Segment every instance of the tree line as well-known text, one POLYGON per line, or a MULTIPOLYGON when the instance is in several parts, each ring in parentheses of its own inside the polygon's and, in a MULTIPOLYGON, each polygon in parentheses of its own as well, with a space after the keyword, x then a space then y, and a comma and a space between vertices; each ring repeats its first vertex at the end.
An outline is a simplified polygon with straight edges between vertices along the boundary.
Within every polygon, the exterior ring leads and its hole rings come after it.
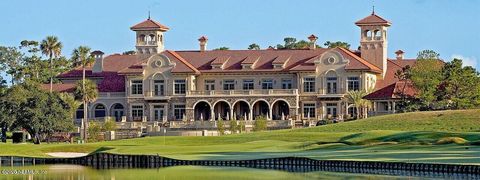
MULTIPOLYGON (((285 37, 283 41, 285 42, 282 44, 278 44, 275 46, 270 46, 267 48, 274 49, 282 50, 289 49, 306 49, 310 48, 311 42, 304 40, 297 41, 297 39, 292 37, 285 37)), ((346 42, 338 41, 326 41, 323 45, 328 48, 332 48, 341 47, 346 49, 350 49, 350 44, 346 42)), ((261 50, 261 46, 255 43, 252 43, 246 48, 249 50, 261 50)), ((214 50, 228 50, 231 48, 223 46, 213 49, 214 50)), ((317 45, 316 46, 317 48, 321 48, 323 46, 317 45)))
MULTIPOLYGON (((84 117, 87 117, 87 104, 94 101, 98 95, 96 84, 85 77, 85 72, 87 67, 93 64, 94 58, 89 47, 81 46, 73 50, 71 58, 67 58, 62 55, 63 45, 56 36, 48 36, 40 42, 29 40, 21 41, 20 46, 16 47, 8 47, 0 46, 0 71, 11 77, 10 86, 7 86, 8 82, 0 76, 0 138, 4 143, 6 140, 6 132, 9 130, 24 130, 33 136, 35 143, 39 143, 54 132, 71 131, 74 126, 72 120, 78 107, 82 104, 84 105, 84 117), (73 94, 53 92, 53 84, 60 82, 55 77, 64 72, 81 66, 83 75, 82 80, 77 82, 75 90, 73 94), (42 84, 49 84, 48 90, 42 89, 42 84)), ((84 118, 86 128, 88 128, 88 119, 84 118)), ((88 133, 83 132, 85 140, 88 133)))

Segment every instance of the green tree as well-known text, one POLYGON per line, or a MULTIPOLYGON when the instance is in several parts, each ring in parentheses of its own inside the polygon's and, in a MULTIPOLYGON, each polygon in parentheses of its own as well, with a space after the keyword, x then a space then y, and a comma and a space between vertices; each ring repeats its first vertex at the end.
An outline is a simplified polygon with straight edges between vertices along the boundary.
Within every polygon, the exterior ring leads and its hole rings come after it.
POLYGON ((220 117, 219 116, 217 123, 217 129, 220 135, 224 135, 225 133, 225 128, 223 119, 220 117))
POLYGON ((410 100, 409 99, 413 97, 407 97, 407 95, 405 92, 406 89, 409 84, 409 82, 411 78, 411 67, 408 65, 404 66, 406 67, 402 67, 402 69, 396 71, 394 75, 394 77, 398 79, 401 82, 403 82, 402 90, 399 93, 401 100, 398 104, 398 105, 402 111, 406 111, 406 107, 409 106, 410 102, 410 100))
POLYGON ((277 44, 277 49, 293 49, 295 48, 296 40, 297 42, 296 38, 291 37, 287 37, 285 38, 284 39, 284 43, 283 45, 279 44, 277 44))
POLYGON ((6 135, 8 128, 10 128, 14 121, 14 117, 10 116, 11 112, 11 108, 9 108, 9 103, 8 103, 4 101, 6 97, 6 93, 8 89, 6 85, 6 81, 5 80, 4 81, 2 76, 0 76, 0 136, 1 142, 6 142, 6 135))
POLYGON ((347 94, 348 102, 353 104, 355 106, 356 110, 356 119, 366 118, 368 113, 367 113, 369 108, 371 107, 371 102, 365 99, 362 98, 369 94, 368 93, 368 92, 364 90, 360 90, 362 91, 348 91, 347 94))
POLYGON ((96 84, 92 81, 88 79, 83 80, 77 81, 76 86, 74 93, 75 99, 80 100, 83 102, 83 110, 84 116, 83 114, 84 133, 83 131, 84 140, 88 140, 88 136, 87 132, 88 126, 88 110, 87 108, 89 103, 93 102, 97 99, 98 95, 98 92, 96 84))
MULTIPOLYGON (((287 37, 285 38, 284 39, 284 44, 277 44, 276 48, 281 50, 282 49, 308 49, 311 44, 312 43, 304 40, 297 41, 297 39, 292 37, 287 37)), ((315 46, 318 48, 321 46, 317 45, 315 46)))
POLYGON ((246 132, 246 121, 242 119, 240 119, 239 124, 239 129, 240 133, 246 132))
POLYGON ((454 109, 463 109, 476 107, 480 105, 480 79, 479 74, 474 68, 470 66, 462 67, 463 63, 461 59, 455 59, 450 62, 447 62, 444 66, 442 70, 442 82, 440 86, 437 91, 438 98, 448 107, 454 109))
POLYGON ((229 129, 232 134, 237 134, 235 133, 239 130, 239 126, 235 117, 231 120, 230 119, 229 126, 230 124, 229 129))
POLYGON ((229 47, 221 46, 223 47, 216 48, 212 50, 229 50, 229 47))
POLYGON ((350 48, 351 45, 349 43, 340 41, 333 42, 329 41, 327 41, 324 43, 324 47, 325 46, 329 48, 333 48, 340 47, 347 49, 351 49, 350 48))
POLYGON ((60 98, 66 103, 69 108, 72 120, 73 119, 75 118, 76 111, 80 106, 82 102, 75 99, 75 97, 68 93, 60 93, 60 98))
POLYGON ((88 131, 88 142, 98 142, 100 140, 99 138, 102 131, 102 126, 97 122, 89 122, 88 128, 89 127, 87 131, 88 131))
POLYGON ((52 133, 60 131, 71 131, 73 128, 73 123, 71 120, 71 110, 67 103, 63 101, 59 94, 55 92, 51 93, 39 89, 39 84, 30 82, 25 82, 11 87, 1 99, 0 103, 5 106, 2 111, 7 112, 14 127, 23 128, 34 137, 34 143, 38 144, 52 133))
POLYGON ((103 132, 114 131, 116 130, 116 125, 115 121, 111 120, 113 119, 108 118, 103 124, 102 129, 103 132))
MULTIPOLYGON (((92 64, 95 60, 95 58, 91 54, 91 50, 89 47, 83 46, 79 46, 79 47, 73 50, 72 57, 72 62, 77 63, 82 67, 82 81, 81 85, 82 91, 81 98, 83 103, 84 113, 84 126, 85 124, 84 131, 84 140, 87 140, 86 135, 87 137, 87 133, 86 130, 88 125, 87 108, 87 103, 91 101, 88 100, 93 100, 88 98, 90 92, 86 88, 86 67, 92 64), (86 92, 87 94, 86 95, 82 92, 86 92)), ((78 85, 77 88, 78 90, 78 85)), ((96 90, 96 85, 95 88, 96 90)))
POLYGON ((248 50, 260 50, 261 49, 259 45, 255 43, 252 44, 251 43, 248 47, 248 50))
POLYGON ((435 95, 436 90, 440 84, 442 76, 441 69, 442 71, 442 64, 439 60, 439 54, 431 50, 425 50, 418 53, 417 61, 415 65, 411 69, 411 76, 410 78, 413 84, 418 91, 421 109, 434 109, 434 104, 437 99, 435 95))
POLYGON ((136 51, 132 50, 128 51, 126 51, 121 54, 125 55, 135 55, 136 53, 136 51))
POLYGON ((0 46, 0 71, 4 71, 7 74, 11 76, 11 84, 13 85, 17 83, 18 82, 20 82, 23 76, 22 72, 23 64, 23 55, 17 48, 13 47, 6 47, 0 46))
POLYGON ((50 92, 54 91, 53 90, 53 78, 55 74, 53 74, 54 70, 53 61, 54 56, 56 58, 60 56, 63 46, 56 36, 48 36, 43 40, 41 41, 40 48, 41 52, 48 57, 49 57, 50 71, 52 72, 50 75, 50 92))
POLYGON ((267 130, 267 120, 265 116, 257 116, 255 119, 253 130, 254 131, 256 132, 261 131, 267 130))

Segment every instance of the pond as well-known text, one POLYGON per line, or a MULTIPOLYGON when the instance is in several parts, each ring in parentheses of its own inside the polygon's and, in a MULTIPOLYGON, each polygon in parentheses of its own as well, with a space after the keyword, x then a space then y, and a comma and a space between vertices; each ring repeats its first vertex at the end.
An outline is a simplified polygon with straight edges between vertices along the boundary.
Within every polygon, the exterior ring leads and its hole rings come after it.
POLYGON ((403 179, 438 178, 471 179, 472 177, 468 175, 456 175, 452 177, 451 175, 433 174, 429 173, 412 176, 408 173, 403 175, 399 174, 384 172, 386 173, 378 172, 374 174, 339 172, 315 171, 317 172, 291 172, 276 170, 258 169, 234 167, 179 166, 165 167, 154 169, 96 169, 89 167, 77 165, 38 165, 36 166, 4 166, 0 167, 0 179, 110 179, 130 179, 134 180, 145 179, 193 179, 197 180, 206 179, 226 179, 230 180, 241 179, 276 179, 274 180, 285 179, 291 180, 300 179, 391 179, 403 179), (389 175, 379 175, 381 174, 391 174, 389 175))

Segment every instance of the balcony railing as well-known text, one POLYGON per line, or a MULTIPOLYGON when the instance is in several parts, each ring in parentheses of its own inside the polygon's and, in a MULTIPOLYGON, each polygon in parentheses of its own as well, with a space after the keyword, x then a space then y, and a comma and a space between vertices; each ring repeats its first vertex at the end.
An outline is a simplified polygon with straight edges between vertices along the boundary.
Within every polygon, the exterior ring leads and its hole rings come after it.
POLYGON ((141 46, 148 45, 157 45, 157 41, 147 41, 149 42, 145 41, 141 42, 143 41, 139 42, 136 43, 139 45, 143 45, 141 46))
POLYGON ((125 97, 125 93, 123 92, 100 92, 99 95, 100 98, 105 97, 125 97))
POLYGON ((326 88, 319 88, 317 92, 318 92, 318 96, 327 97, 343 97, 346 93, 345 89, 343 88, 330 89, 330 90, 326 88))
POLYGON ((187 91, 186 96, 228 96, 230 95, 235 96, 239 96, 260 95, 298 95, 298 90, 296 89, 262 89, 260 90, 222 90, 202 91, 187 91))
POLYGON ((147 91, 145 94, 144 92, 145 96, 144 94, 145 99, 156 99, 160 100, 163 99, 167 99, 171 98, 169 96, 165 96, 165 91, 162 95, 160 92, 151 91, 147 91))

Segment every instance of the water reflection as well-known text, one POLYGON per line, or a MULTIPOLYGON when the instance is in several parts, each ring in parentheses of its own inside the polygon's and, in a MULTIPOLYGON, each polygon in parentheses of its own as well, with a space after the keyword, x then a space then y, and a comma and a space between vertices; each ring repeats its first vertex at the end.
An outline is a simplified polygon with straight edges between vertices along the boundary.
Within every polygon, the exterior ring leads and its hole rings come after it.
POLYGON ((42 165, 34 166, 0 167, 2 172, 27 172, 27 174, 12 174, 4 173, 0 174, 0 179, 76 179, 80 180, 93 179, 105 179, 109 180, 124 179, 193 179, 197 180, 206 179, 227 179, 231 180, 242 179, 286 179, 290 180, 301 179, 393 179, 399 179, 432 178, 436 179, 440 178, 457 179, 479 179, 478 175, 455 174, 427 173, 399 171, 373 170, 362 170, 336 168, 332 168, 327 171, 303 172, 291 172, 267 169, 258 169, 234 167, 192 166, 176 166, 153 169, 95 169, 90 167, 75 165, 42 165), (28 172, 38 172, 29 174, 28 172))

